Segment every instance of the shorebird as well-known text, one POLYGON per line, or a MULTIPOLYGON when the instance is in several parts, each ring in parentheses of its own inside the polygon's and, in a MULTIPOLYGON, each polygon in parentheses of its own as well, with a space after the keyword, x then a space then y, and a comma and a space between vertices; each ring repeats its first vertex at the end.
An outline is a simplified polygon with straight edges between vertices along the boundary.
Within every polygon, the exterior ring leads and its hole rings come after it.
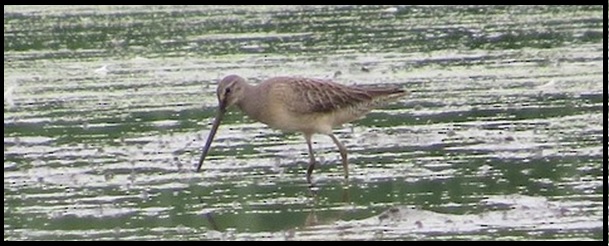
POLYGON ((261 82, 257 85, 251 85, 243 78, 237 75, 229 75, 222 79, 217 87, 218 111, 205 145, 198 164, 197 172, 199 172, 223 117, 228 108, 234 105, 252 119, 285 132, 299 132, 303 133, 308 147, 309 163, 306 176, 307 182, 311 185, 311 175, 315 167, 315 159, 312 147, 311 138, 313 134, 323 134, 329 136, 338 148, 341 156, 345 179, 348 180, 348 170, 347 149, 333 134, 332 129, 341 125, 361 118, 372 109, 384 103, 398 98, 408 93, 400 88, 376 88, 356 86, 349 86, 326 80, 297 77, 274 77, 261 82))

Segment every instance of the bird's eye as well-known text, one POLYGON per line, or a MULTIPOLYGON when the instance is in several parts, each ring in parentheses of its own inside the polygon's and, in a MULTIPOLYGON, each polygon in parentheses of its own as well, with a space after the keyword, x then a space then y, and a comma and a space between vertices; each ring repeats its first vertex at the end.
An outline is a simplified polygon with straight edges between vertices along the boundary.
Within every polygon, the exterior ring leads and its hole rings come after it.
POLYGON ((227 94, 231 92, 231 88, 226 88, 225 91, 226 95, 227 94))

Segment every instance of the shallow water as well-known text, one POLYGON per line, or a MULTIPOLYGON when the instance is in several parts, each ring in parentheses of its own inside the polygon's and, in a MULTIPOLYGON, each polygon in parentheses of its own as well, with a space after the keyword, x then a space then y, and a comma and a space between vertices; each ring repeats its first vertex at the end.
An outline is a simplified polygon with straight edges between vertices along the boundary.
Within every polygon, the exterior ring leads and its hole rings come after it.
POLYGON ((603 238, 603 172, 602 157, 603 55, 602 6, 513 6, 155 6, 4 6, 4 240, 110 239, 143 240, 167 239, 258 240, 498 239, 505 240, 553 239, 598 240, 603 238), (313 175, 317 187, 310 189, 306 182, 307 148, 302 135, 281 133, 251 120, 235 109, 225 117, 201 173, 193 172, 217 109, 215 90, 218 80, 229 74, 239 74, 254 83, 273 76, 290 75, 333 79, 344 84, 397 85, 411 91, 410 95, 370 113, 368 117, 336 129, 335 134, 348 147, 351 179, 345 184, 339 153, 329 137, 315 135, 314 149, 320 164, 313 175))

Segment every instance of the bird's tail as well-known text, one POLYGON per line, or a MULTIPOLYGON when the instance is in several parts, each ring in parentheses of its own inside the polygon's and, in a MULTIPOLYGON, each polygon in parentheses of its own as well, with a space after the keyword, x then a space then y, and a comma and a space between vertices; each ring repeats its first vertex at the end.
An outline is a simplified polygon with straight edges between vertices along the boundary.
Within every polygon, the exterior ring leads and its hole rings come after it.
POLYGON ((366 88, 367 92, 371 95, 376 98, 382 99, 384 101, 390 101, 395 100, 401 97, 405 96, 409 94, 409 92, 401 88, 395 87, 387 88, 389 87, 385 87, 383 88, 366 88))

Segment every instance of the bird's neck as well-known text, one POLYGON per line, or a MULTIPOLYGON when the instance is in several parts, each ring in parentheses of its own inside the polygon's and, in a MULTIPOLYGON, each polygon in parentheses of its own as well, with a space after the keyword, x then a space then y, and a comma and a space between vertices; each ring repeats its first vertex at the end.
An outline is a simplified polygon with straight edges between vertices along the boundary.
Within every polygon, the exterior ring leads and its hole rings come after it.
POLYGON ((251 118, 258 120, 261 108, 261 92, 258 87, 250 84, 244 83, 242 86, 243 93, 241 99, 237 103, 237 107, 243 112, 251 118))

